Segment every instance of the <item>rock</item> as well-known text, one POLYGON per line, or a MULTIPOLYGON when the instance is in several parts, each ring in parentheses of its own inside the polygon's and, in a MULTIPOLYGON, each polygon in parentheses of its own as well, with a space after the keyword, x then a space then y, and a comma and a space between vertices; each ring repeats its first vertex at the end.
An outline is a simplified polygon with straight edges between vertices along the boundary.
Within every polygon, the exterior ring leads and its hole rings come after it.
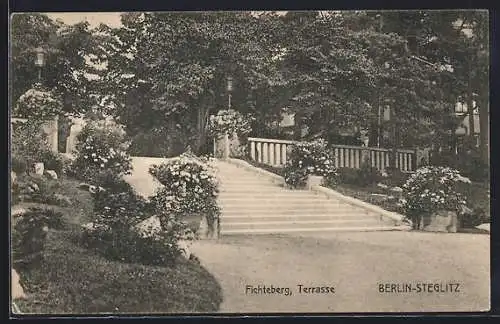
POLYGON ((403 191, 404 190, 400 187, 396 186, 397 187, 392 187, 390 190, 390 191, 398 193, 402 193, 403 191))
POLYGON ((36 192, 39 191, 39 187, 35 182, 34 184, 33 182, 29 184, 28 188, 32 190, 32 192, 36 192))
POLYGON ((156 234, 157 234, 161 233, 162 229, 161 222, 158 216, 152 216, 142 221, 134 226, 138 233, 144 236, 145 237, 150 237, 156 234))
POLYGON ((70 198, 69 197, 62 194, 60 194, 56 193, 55 195, 54 193, 54 197, 57 201, 57 202, 61 203, 62 206, 71 206, 72 202, 70 198))
POLYGON ((178 242, 178 246, 181 251, 181 254, 185 259, 190 260, 192 254, 190 250, 191 245, 191 241, 183 240, 179 240, 178 242))
POLYGON ((20 284, 20 278, 16 270, 14 269, 13 268, 11 273, 12 279, 12 299, 25 299, 26 295, 23 288, 20 284))
POLYGON ((382 183, 378 183, 377 186, 378 187, 383 189, 387 189, 390 188, 386 185, 382 183))
POLYGON ((12 186, 16 183, 17 179, 17 176, 15 172, 13 171, 11 171, 11 186, 12 186))
POLYGON ((369 194, 372 196, 380 197, 384 198, 388 198, 393 196, 389 196, 385 194, 371 193, 373 194, 369 194))
POLYGON ((22 207, 16 206, 14 207, 12 207, 11 212, 11 216, 17 216, 22 214, 26 212, 26 209, 22 207))
POLYGON ((85 190, 89 190, 90 186, 89 184, 85 183, 80 183, 78 186, 79 189, 85 190))
POLYGON ((45 173, 48 177, 48 178, 53 179, 58 179, 58 177, 57 173, 53 170, 46 170, 45 173))
POLYGON ((490 223, 486 223, 476 226, 477 229, 484 230, 490 232, 490 223))
POLYGON ((43 162, 39 162, 34 164, 34 168, 35 174, 40 176, 44 174, 44 164, 43 162))

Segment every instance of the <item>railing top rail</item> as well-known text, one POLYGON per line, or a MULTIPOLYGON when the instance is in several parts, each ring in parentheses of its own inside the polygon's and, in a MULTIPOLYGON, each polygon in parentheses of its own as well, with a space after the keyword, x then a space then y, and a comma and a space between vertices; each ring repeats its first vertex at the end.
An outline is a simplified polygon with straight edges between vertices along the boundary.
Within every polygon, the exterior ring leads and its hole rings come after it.
MULTIPOLYGON (((355 146, 347 145, 335 144, 330 145, 334 148, 345 148, 359 150, 381 151, 387 152, 391 152, 393 150, 391 149, 374 147, 367 147, 355 146)), ((414 150, 406 149, 397 149, 398 152, 405 153, 414 153, 414 150)))
POLYGON ((273 139, 259 138, 250 137, 249 136, 248 141, 259 142, 271 143, 288 144, 293 144, 297 143, 296 141, 286 140, 273 139))
MULTIPOLYGON (((390 152, 393 150, 392 149, 373 147, 366 147, 347 145, 335 144, 330 145, 334 148, 344 148, 358 150, 364 150, 377 151, 390 152)), ((294 144, 299 142, 300 141, 286 140, 273 139, 261 138, 250 137, 249 136, 248 141, 253 142, 271 143, 288 144, 294 144)), ((416 151, 409 149, 398 149, 396 150, 400 153, 413 153, 416 151)))

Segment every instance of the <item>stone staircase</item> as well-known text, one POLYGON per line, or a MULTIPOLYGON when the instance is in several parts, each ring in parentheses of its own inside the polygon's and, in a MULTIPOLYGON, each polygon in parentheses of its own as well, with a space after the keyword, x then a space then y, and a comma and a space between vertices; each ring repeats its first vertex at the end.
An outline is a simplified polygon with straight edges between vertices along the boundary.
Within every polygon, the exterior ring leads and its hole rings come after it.
POLYGON ((374 212, 349 204, 343 201, 307 190, 293 190, 284 188, 281 184, 274 183, 272 178, 225 161, 218 161, 220 187, 219 202, 222 212, 220 222, 220 235, 243 234, 257 234, 305 232, 360 231, 394 230, 399 229, 392 220, 382 220, 382 216, 374 212))

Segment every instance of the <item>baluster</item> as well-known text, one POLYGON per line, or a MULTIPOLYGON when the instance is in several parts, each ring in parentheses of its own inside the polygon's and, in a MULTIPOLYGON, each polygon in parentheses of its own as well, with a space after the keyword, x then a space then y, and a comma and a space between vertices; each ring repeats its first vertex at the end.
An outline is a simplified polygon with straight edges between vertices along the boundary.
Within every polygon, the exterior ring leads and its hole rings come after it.
POLYGON ((339 148, 339 167, 344 167, 344 150, 343 148, 339 148))
POLYGON ((252 141, 250 143, 250 150, 251 158, 254 162, 256 160, 255 147, 255 143, 256 142, 252 141))
POLYGON ((380 153, 380 164, 381 168, 386 169, 386 153, 387 152, 383 151, 381 152, 380 153))
POLYGON ((408 169, 407 162, 408 164, 407 160, 408 162, 407 157, 407 153, 404 153, 403 156, 403 171, 407 171, 408 169))
POLYGON ((408 165, 408 171, 412 171, 413 169, 412 160, 413 162, 413 154, 409 154, 408 165))
POLYGON ((335 151, 334 155, 334 159, 335 167, 338 168, 339 166, 339 148, 335 148, 334 153, 335 151))
POLYGON ((268 164, 268 143, 264 142, 262 146, 263 146, 263 150, 262 148, 263 154, 263 162, 264 164, 268 164))
POLYGON ((287 149, 288 145, 287 144, 283 144, 281 147, 281 159, 282 165, 285 165, 287 161, 287 149))
POLYGON ((349 157, 350 155, 349 166, 351 168, 355 168, 355 150, 351 149, 349 149, 350 152, 349 157))
POLYGON ((354 153, 354 164, 355 168, 360 168, 360 151, 356 149, 353 149, 354 153))
POLYGON ((258 142, 256 143, 257 145, 258 161, 260 163, 262 163, 263 159, 262 160, 263 153, 262 146, 262 142, 258 142))
POLYGON ((276 156, 275 157, 277 166, 281 166, 281 146, 285 144, 276 143, 278 144, 275 144, 275 152, 276 156))
POLYGON ((274 151, 275 146, 274 143, 269 143, 269 165, 273 166, 275 165, 274 156, 275 156, 274 151))

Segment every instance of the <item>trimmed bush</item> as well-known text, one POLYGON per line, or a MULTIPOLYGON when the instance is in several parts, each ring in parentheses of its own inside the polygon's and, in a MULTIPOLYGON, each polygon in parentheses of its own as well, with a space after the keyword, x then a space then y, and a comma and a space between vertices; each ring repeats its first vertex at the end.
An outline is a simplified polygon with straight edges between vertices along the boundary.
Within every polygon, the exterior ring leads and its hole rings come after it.
POLYGON ((337 176, 337 171, 335 167, 333 150, 332 150, 327 146, 327 142, 323 140, 316 140, 312 142, 303 142, 294 144, 291 148, 287 163, 284 168, 284 177, 287 184, 293 187, 299 187, 304 185, 307 179, 308 175, 315 175, 322 176, 330 182, 337 176))

